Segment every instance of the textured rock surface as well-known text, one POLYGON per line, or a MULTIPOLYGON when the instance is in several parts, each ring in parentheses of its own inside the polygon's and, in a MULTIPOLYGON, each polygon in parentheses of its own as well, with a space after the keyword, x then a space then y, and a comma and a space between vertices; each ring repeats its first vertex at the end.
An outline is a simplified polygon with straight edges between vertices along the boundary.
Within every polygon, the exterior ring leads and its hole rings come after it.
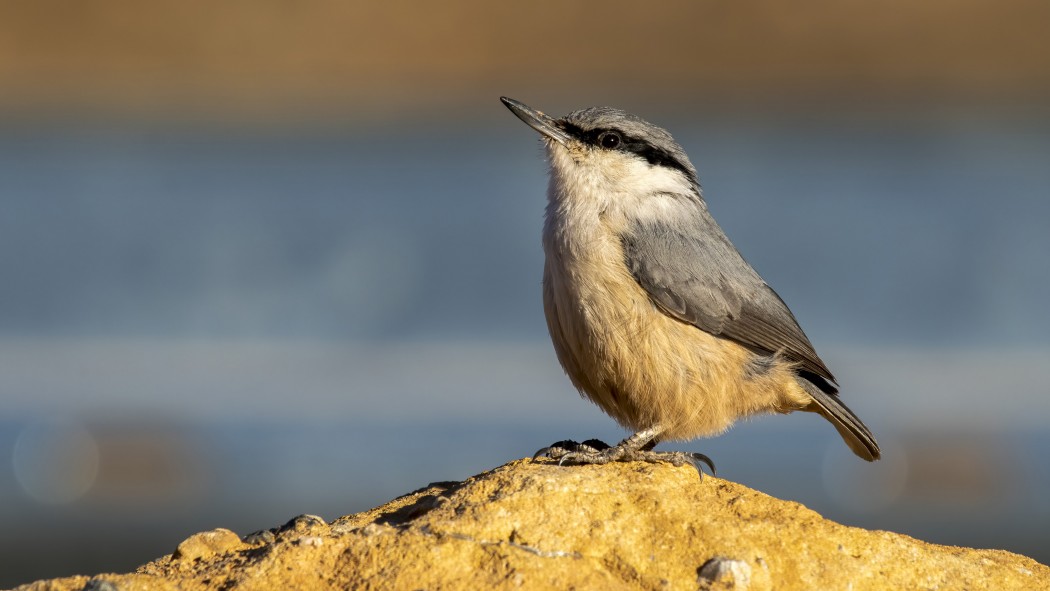
POLYGON ((1025 557, 1003 551, 937 546, 894 533, 851 528, 827 520, 797 503, 782 501, 730 482, 711 477, 700 480, 693 468, 640 464, 565 467, 521 460, 461 482, 437 483, 369 511, 327 523, 315 516, 302 515, 281 527, 240 538, 224 528, 197 534, 180 543, 174 553, 143 566, 134 574, 59 579, 22 586, 25 590, 252 589, 693 589, 778 590, 809 589, 1050 589, 1050 568, 1025 557))

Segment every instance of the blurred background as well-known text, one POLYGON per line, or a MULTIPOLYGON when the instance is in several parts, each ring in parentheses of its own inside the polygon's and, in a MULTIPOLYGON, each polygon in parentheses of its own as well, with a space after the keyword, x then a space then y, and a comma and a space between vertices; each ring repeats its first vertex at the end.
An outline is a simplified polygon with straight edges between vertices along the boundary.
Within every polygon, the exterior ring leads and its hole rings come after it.
POLYGON ((496 3, 454 0, 435 8, 403 2, 42 0, 0 3, 0 587, 61 575, 126 570, 167 553, 192 532, 223 526, 245 535, 308 512, 334 520, 438 480, 463 479, 563 438, 619 440, 626 433, 572 390, 548 343, 540 299, 545 168, 537 136, 498 103, 504 94, 556 115, 590 105, 621 106, 671 130, 699 169, 710 208, 742 252, 787 301, 842 384, 844 399, 878 435, 886 456, 873 466, 854 458, 822 418, 800 414, 752 420, 715 439, 677 445, 714 456, 722 476, 798 502, 846 524, 897 531, 938 543, 1009 549, 1050 562, 1050 264, 1050 4, 1037 0, 662 2, 496 3))

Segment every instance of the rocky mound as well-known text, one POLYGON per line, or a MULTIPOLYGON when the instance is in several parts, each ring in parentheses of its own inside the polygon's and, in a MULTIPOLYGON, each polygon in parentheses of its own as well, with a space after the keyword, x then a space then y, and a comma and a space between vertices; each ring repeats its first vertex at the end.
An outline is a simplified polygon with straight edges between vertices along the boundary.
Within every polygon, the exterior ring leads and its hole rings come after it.
POLYGON ((520 460, 460 482, 435 483, 372 510, 329 522, 304 514, 279 528, 243 537, 223 528, 197 534, 180 543, 174 553, 143 566, 132 574, 74 577, 37 582, 18 588, 28 591, 57 590, 132 591, 142 589, 260 589, 681 589, 789 590, 800 589, 1050 589, 1050 568, 1025 557, 1003 551, 937 546, 894 533, 853 528, 834 523, 796 503, 779 500, 737 484, 708 476, 700 480, 694 468, 643 464, 559 467, 550 463, 520 460))

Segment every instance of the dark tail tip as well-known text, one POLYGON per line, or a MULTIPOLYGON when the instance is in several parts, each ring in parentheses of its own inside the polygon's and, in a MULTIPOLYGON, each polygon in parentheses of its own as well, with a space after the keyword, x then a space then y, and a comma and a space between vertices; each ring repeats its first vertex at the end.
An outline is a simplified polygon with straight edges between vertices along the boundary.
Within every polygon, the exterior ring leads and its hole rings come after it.
POLYGON ((875 437, 864 423, 845 405, 841 401, 836 394, 827 393, 804 379, 799 379, 799 383, 813 398, 815 405, 812 411, 817 412, 831 422, 850 449, 859 457, 867 461, 875 461, 881 457, 881 451, 875 437))

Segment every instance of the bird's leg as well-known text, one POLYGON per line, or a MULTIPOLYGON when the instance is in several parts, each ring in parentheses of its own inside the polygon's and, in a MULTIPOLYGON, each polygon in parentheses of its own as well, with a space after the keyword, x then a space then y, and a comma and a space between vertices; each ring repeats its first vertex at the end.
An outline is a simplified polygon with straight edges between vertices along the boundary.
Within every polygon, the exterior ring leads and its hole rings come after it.
POLYGON ((559 464, 604 464, 612 462, 630 462, 634 461, 653 462, 668 462, 676 466, 691 464, 703 475, 701 464, 706 464, 714 475, 715 468, 712 460, 706 455, 692 452, 670 451, 661 452, 653 451, 664 428, 656 426, 635 433, 614 446, 609 446, 598 440, 588 440, 581 444, 573 441, 561 441, 538 451, 534 457, 545 456, 559 461, 559 464))

